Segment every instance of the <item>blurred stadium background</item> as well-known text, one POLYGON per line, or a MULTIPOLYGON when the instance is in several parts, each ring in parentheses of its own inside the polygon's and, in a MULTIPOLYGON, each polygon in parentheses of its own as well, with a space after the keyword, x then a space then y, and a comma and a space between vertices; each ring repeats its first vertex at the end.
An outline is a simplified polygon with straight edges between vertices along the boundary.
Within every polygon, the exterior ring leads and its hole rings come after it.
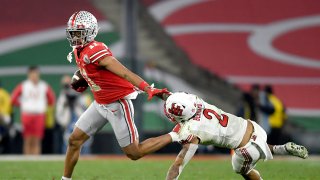
MULTIPOLYGON (((126 7, 124 1, 114 0, 66 0, 45 1, 35 0, 30 1, 2 0, 0 8, 1 15, 0 48, 0 79, 4 88, 11 92, 15 86, 25 78, 27 67, 31 65, 39 65, 43 79, 50 83, 57 96, 60 90, 60 80, 63 74, 72 74, 76 69, 75 63, 70 64, 65 58, 71 49, 65 37, 66 22, 73 12, 80 10, 91 11, 97 18, 101 28, 97 40, 105 42, 117 58, 150 82, 154 82, 159 87, 167 87, 172 91, 185 91, 198 94, 208 101, 232 113, 236 113, 243 92, 248 90, 252 84, 272 84, 276 94, 285 104, 289 117, 284 129, 286 140, 292 140, 305 145, 314 154, 320 154, 320 142, 318 138, 320 134, 320 56, 319 52, 320 32, 320 0, 265 0, 261 1, 245 0, 135 0, 137 15, 134 19, 136 23, 137 55, 134 62, 127 54, 126 48, 128 24, 124 24, 126 18, 131 17, 123 11, 126 7)), ((162 112, 163 103, 159 99, 146 103, 146 96, 140 96, 137 102, 145 102, 136 111, 136 119, 142 139, 169 132, 173 125, 166 120, 162 112)), ((121 153, 111 129, 108 125, 95 137, 92 149, 93 154, 121 153)), ((61 131, 57 125, 48 125, 45 153, 61 154, 61 131)), ((9 154, 21 154, 22 141, 18 131, 17 135, 11 140, 9 154)), ((179 150, 178 145, 170 145, 157 153, 173 153, 179 150)), ((14 128, 19 129, 19 111, 14 108, 14 128)), ((229 153, 220 149, 212 153, 229 153)))

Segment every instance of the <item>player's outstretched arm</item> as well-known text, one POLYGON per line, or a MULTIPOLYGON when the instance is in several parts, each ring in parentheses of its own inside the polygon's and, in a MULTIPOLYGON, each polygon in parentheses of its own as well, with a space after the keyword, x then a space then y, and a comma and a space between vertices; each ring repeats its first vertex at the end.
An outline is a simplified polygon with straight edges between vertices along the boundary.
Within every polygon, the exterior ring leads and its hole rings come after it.
POLYGON ((166 90, 168 89, 157 89, 152 87, 147 83, 139 76, 128 69, 119 62, 115 57, 111 56, 107 56, 98 63, 100 64, 98 65, 103 66, 108 70, 125 79, 135 86, 144 91, 148 93, 148 100, 150 100, 155 95, 163 99, 163 94, 168 94, 170 93, 166 90))
POLYGON ((144 81, 142 78, 128 69, 118 61, 115 57, 111 56, 108 56, 99 62, 100 67, 101 66, 103 66, 108 70, 125 79, 131 83, 135 86, 138 87, 140 83, 144 81))
POLYGON ((182 172, 182 171, 185 166, 191 159, 194 155, 197 149, 198 149, 198 145, 199 141, 198 138, 195 137, 191 142, 193 143, 183 145, 183 147, 180 152, 176 158, 175 162, 172 164, 168 171, 167 175, 166 180, 177 180, 182 172))

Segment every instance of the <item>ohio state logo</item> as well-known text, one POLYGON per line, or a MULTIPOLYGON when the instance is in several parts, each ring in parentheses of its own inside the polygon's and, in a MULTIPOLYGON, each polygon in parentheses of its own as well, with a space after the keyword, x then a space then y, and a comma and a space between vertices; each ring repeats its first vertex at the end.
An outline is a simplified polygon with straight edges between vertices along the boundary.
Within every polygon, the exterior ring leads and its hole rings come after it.
POLYGON ((82 24, 76 26, 78 27, 76 28, 83 29, 86 27, 82 24))
POLYGON ((168 112, 172 114, 177 116, 181 116, 183 111, 180 106, 176 106, 175 107, 176 103, 172 103, 171 109, 170 107, 168 110, 168 112))
POLYGON ((83 61, 87 64, 91 63, 90 62, 90 61, 87 54, 85 56, 84 54, 83 61))

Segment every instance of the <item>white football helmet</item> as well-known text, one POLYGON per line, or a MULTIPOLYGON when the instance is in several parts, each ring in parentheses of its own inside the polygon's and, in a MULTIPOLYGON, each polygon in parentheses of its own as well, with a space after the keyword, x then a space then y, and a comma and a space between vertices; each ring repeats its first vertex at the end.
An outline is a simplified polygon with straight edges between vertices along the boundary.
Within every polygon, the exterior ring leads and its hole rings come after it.
POLYGON ((170 120, 174 122, 178 122, 178 123, 190 120, 196 113, 197 111, 197 103, 198 99, 197 96, 196 96, 192 94, 188 94, 184 92, 176 92, 169 96, 164 105, 164 112, 165 114, 169 119, 170 120))
POLYGON ((81 47, 86 44, 94 40, 99 30, 97 20, 90 12, 84 11, 78 11, 80 12, 75 12, 69 19, 68 24, 67 22, 66 34, 71 47, 81 47))

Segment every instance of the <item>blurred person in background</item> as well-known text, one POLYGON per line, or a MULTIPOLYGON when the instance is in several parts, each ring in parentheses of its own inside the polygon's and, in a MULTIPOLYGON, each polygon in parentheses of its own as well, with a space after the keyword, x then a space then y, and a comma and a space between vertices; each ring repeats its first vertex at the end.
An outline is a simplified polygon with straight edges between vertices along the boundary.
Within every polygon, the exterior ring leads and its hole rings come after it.
POLYGON ((45 154, 53 154, 54 152, 54 131, 55 123, 54 104, 48 104, 47 109, 45 113, 45 127, 44 136, 42 140, 42 153, 45 154))
POLYGON ((244 92, 242 96, 242 102, 237 112, 237 116, 239 116, 245 119, 249 119, 256 122, 258 121, 258 110, 257 106, 259 99, 259 94, 260 88, 258 84, 253 84, 249 92, 244 92))
POLYGON ((269 123, 269 116, 274 112, 274 108, 270 101, 270 100, 267 93, 263 90, 259 90, 259 97, 257 102, 258 114, 258 122, 261 127, 265 130, 267 134, 269 134, 271 129, 269 123))
POLYGON ((40 154, 42 150, 41 146, 41 142, 43 138, 44 134, 46 113, 48 106, 53 106, 55 102, 55 95, 51 87, 47 83, 40 79, 40 75, 38 67, 34 66, 30 66, 28 70, 28 74, 27 79, 18 85, 17 85, 12 94, 11 100, 12 104, 16 106, 20 106, 22 127, 23 127, 22 133, 23 135, 23 152, 28 155, 31 154, 36 155, 40 154))
POLYGON ((5 152, 8 147, 9 137, 9 125, 11 121, 11 115, 12 109, 10 99, 10 95, 2 86, 1 81, 0 83, 0 153, 1 153, 5 152))
MULTIPOLYGON (((70 87, 71 81, 71 77, 68 75, 63 75, 61 82, 61 90, 59 96, 57 100, 56 109, 56 119, 58 124, 62 127, 64 132, 63 137, 63 142, 62 153, 66 153, 67 146, 68 144, 68 140, 74 128, 76 122, 80 116, 88 107, 92 102, 91 98, 88 94, 84 93, 79 93, 75 91, 70 87)), ((85 142, 81 150, 81 154, 91 154, 91 145, 94 137, 90 137, 90 139, 85 142)))
POLYGON ((268 125, 270 128, 268 135, 268 143, 273 144, 277 144, 281 143, 282 134, 282 130, 285 122, 287 118, 285 107, 281 100, 277 97, 274 95, 272 86, 270 85, 266 85, 264 89, 265 97, 267 98, 266 101, 267 101, 266 105, 260 105, 259 107, 262 113, 267 117, 267 121, 268 125))

